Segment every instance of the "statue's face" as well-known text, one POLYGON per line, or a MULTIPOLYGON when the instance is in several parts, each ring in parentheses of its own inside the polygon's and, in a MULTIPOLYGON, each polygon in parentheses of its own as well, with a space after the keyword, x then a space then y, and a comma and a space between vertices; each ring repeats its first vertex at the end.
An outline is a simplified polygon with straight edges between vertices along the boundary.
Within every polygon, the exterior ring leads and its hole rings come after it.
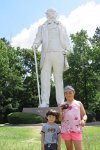
POLYGON ((53 20, 57 18, 57 13, 54 11, 52 10, 48 10, 50 11, 47 11, 46 15, 49 20, 53 19, 53 20))

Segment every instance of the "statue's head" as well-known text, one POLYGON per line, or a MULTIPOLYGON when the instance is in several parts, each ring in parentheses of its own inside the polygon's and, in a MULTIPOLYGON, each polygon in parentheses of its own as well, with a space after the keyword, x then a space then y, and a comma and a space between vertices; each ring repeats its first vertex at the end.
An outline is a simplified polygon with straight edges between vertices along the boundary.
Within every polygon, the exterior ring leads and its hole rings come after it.
POLYGON ((46 15, 48 19, 56 19, 58 15, 57 14, 56 10, 52 8, 51 8, 46 11, 46 15))

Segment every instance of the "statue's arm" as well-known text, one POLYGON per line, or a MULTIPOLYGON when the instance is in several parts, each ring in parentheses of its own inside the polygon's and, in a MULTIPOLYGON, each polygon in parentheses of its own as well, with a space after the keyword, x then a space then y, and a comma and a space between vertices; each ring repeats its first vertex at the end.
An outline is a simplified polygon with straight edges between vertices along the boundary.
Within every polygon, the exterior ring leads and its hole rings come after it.
POLYGON ((41 45, 42 41, 42 26, 39 26, 38 31, 36 35, 35 39, 32 46, 33 49, 36 49, 41 45))
POLYGON ((66 44, 65 45, 65 50, 64 51, 66 55, 68 55, 71 49, 70 44, 69 38, 66 30, 64 26, 63 30, 63 34, 64 40, 66 44))

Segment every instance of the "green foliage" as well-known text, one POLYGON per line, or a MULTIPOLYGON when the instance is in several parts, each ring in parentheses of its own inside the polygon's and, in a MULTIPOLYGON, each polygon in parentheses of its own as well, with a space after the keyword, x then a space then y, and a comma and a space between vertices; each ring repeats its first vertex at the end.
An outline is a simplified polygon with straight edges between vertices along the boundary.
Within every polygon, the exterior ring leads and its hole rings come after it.
POLYGON ((100 121, 100 92, 97 92, 97 93, 94 99, 94 102, 89 104, 89 106, 88 110, 91 110, 92 114, 94 113, 95 115, 94 116, 96 120, 100 121))
POLYGON ((86 31, 82 30, 81 31, 75 34, 76 35, 72 34, 71 36, 73 44, 73 52, 69 55, 68 59, 70 67, 70 69, 64 73, 64 84, 67 85, 71 85, 75 88, 76 92, 75 98, 83 102, 84 105, 87 110, 89 109, 90 103, 93 103, 94 101, 97 89, 97 84, 98 80, 97 73, 97 68, 94 68, 93 65, 94 62, 93 62, 95 50, 94 49, 91 45, 86 31))
POLYGON ((91 110, 89 111, 87 111, 87 122, 91 122, 96 121, 95 115, 97 115, 91 110))
POLYGON ((7 117, 9 123, 14 124, 31 124, 42 123, 43 121, 42 117, 38 115, 28 112, 13 112, 15 113, 10 113, 7 117))
POLYGON ((21 64, 20 58, 16 55, 18 55, 18 50, 15 49, 10 46, 9 43, 6 42, 6 40, 2 39, 0 41, 0 101, 0 115, 4 117, 1 118, 6 121, 6 117, 8 113, 12 112, 18 109, 20 96, 19 95, 19 94, 22 90, 22 72, 23 68, 21 64))
MULTIPOLYGON (((21 98, 20 105, 21 108, 26 107, 37 107, 39 102, 38 101, 38 95, 37 97, 38 93, 37 86, 36 74, 35 69, 35 65, 33 51, 26 49, 24 49, 20 52, 22 52, 20 57, 21 57, 23 68, 24 66, 25 74, 23 82, 23 90, 21 94, 21 98)), ((37 53, 38 66, 39 66, 40 54, 41 53, 37 53)), ((40 70, 39 71, 40 73, 40 70)))
MULTIPOLYGON (((36 74, 35 75, 34 57, 33 53, 31 50, 16 48, 12 48, 8 42, 4 39, 0 39, 0 118, 2 118, 1 123, 2 121, 6 122, 6 118, 8 113, 13 112, 19 110, 21 111, 24 106, 33 107, 39 106, 38 105, 37 87, 36 74)), ((38 63, 39 61, 40 56, 38 53, 38 63)))
POLYGON ((91 109, 94 113, 95 111, 96 116, 95 117, 97 118, 95 119, 100 121, 100 27, 97 27, 94 35, 92 39, 91 37, 90 40, 92 46, 92 50, 90 54, 91 60, 92 60, 91 67, 92 68, 94 73, 95 73, 96 79, 97 79, 95 83, 96 84, 95 91, 96 91, 95 94, 94 101, 89 105, 89 109, 91 109))

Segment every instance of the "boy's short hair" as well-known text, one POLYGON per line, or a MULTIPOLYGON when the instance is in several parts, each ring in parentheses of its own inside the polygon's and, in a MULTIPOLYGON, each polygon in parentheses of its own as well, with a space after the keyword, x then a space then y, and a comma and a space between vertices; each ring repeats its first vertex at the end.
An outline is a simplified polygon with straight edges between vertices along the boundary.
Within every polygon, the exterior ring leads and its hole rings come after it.
POLYGON ((52 109, 51 109, 46 113, 46 117, 48 117, 50 115, 55 116, 57 120, 58 118, 58 112, 52 109))

